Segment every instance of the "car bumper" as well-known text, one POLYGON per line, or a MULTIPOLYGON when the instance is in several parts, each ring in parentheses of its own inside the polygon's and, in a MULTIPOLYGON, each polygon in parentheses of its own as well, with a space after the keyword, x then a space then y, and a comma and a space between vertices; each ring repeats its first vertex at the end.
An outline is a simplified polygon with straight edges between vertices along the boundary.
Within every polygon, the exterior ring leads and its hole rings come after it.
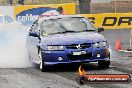
POLYGON ((85 50, 76 50, 60 51, 46 51, 42 50, 42 59, 44 59, 44 62, 42 62, 46 65, 50 65, 61 64, 76 63, 83 63, 92 62, 96 62, 100 60, 109 60, 110 54, 109 50, 106 48, 95 48, 97 49, 85 50), (77 52, 79 51, 85 51, 86 53, 87 54, 77 55, 73 55, 73 52, 77 52))

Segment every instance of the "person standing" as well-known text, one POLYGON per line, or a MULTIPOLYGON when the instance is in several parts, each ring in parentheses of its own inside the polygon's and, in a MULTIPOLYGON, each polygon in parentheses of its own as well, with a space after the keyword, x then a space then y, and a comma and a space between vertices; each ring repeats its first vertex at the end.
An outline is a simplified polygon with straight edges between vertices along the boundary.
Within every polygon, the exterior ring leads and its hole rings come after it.
POLYGON ((56 9, 60 14, 63 14, 64 11, 62 6, 61 6, 56 9))
POLYGON ((65 11, 64 10, 62 6, 58 7, 56 10, 62 15, 66 15, 69 14, 65 11))

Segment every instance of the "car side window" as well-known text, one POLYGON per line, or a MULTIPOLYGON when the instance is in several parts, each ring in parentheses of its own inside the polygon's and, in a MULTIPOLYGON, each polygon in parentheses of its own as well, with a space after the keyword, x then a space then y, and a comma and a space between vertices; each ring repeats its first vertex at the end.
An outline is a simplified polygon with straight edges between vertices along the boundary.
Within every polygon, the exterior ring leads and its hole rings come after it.
POLYGON ((40 29, 40 34, 42 35, 47 33, 43 30, 44 28, 44 23, 42 23, 44 22, 40 23, 39 27, 40 29))
POLYGON ((38 32, 38 28, 39 26, 38 22, 35 22, 32 26, 30 32, 38 32))

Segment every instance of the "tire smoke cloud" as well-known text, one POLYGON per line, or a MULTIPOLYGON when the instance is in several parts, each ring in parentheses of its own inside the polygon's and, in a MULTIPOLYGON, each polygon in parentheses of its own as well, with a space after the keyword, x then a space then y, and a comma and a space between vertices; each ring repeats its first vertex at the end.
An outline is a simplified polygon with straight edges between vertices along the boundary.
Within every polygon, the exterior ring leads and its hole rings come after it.
POLYGON ((32 67, 33 65, 30 61, 28 57, 28 54, 26 46, 26 36, 28 32, 29 28, 30 27, 23 26, 21 23, 15 22, 1 26, 0 27, 0 68, 19 68, 32 67))

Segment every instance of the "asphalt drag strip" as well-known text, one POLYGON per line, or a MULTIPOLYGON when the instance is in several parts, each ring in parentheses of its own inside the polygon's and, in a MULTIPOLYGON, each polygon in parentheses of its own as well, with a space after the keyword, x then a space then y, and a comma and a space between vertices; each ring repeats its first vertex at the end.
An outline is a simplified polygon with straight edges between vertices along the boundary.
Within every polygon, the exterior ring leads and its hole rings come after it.
MULTIPOLYGON (((92 64, 88 64, 84 66, 85 69, 87 74, 125 74, 130 73, 128 74, 132 75, 131 70, 127 70, 127 69, 115 66, 112 66, 108 69, 101 69, 97 67, 99 66, 92 64)), ((105 83, 101 84, 88 84, 86 85, 94 88, 107 88, 105 87, 110 88, 131 88, 132 84, 132 82, 128 84, 119 84, 121 83, 117 84, 113 83, 115 84, 103 84, 105 83)), ((65 72, 65 70, 62 74, 62 72, 58 72, 54 73, 65 78, 67 78, 71 80, 74 80, 75 82, 76 78, 77 72, 72 71, 70 72, 65 72)))
MULTIPOLYGON (((81 86, 76 82, 76 78, 78 73, 78 67, 81 65, 70 64, 72 65, 63 65, 51 66, 47 67, 46 71, 45 72, 41 72, 38 67, 34 68, 20 68, 4 69, 0 69, 0 88, 107 88, 131 88, 132 84, 132 82, 128 84, 108 84, 88 84, 81 86)), ((132 67, 131 63, 132 59, 127 57, 123 57, 122 59, 121 57, 119 61, 117 58, 112 58, 111 65, 109 69, 100 69, 97 64, 93 63, 84 64, 83 67, 86 71, 87 74, 125 74, 130 73, 128 74, 132 75, 132 67)))

